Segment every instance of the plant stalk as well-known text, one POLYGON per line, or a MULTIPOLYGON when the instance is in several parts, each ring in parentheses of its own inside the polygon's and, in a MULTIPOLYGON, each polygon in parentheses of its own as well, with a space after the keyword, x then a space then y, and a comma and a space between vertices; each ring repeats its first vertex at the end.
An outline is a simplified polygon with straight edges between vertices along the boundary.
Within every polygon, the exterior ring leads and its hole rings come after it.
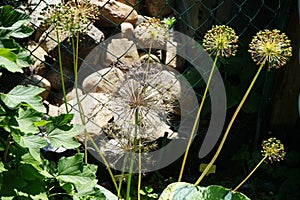
POLYGON ((261 160, 255 167, 248 175, 238 186, 237 185, 233 191, 232 189, 232 192, 236 192, 250 177, 257 169, 265 160, 268 156, 264 156, 261 160))
POLYGON ((58 30, 56 28, 56 32, 58 47, 58 51, 59 67, 60 74, 62 89, 63 93, 63 97, 66 111, 67 113, 69 112, 68 109, 66 95, 66 91, 64 81, 63 67, 62 64, 61 47, 60 43, 59 34, 58 30))
POLYGON ((195 183, 195 185, 198 185, 208 172, 220 153, 223 146, 230 130, 237 116, 249 94, 261 71, 264 65, 266 60, 264 60, 260 66, 250 85, 242 99, 235 112, 231 119, 225 132, 218 148, 214 156, 210 162, 206 167, 199 178, 198 179, 195 183))
POLYGON ((196 118, 193 125, 192 131, 190 135, 186 149, 183 160, 181 167, 180 173, 179 175, 178 182, 180 182, 182 178, 183 173, 185 166, 188 154, 193 138, 195 134, 196 128, 200 118, 201 111, 203 107, 208 90, 213 74, 217 62, 218 56, 216 56, 210 73, 205 90, 203 95, 202 98, 198 111, 196 118))
POLYGON ((138 109, 136 109, 135 112, 135 128, 134 145, 133 143, 134 147, 134 151, 132 152, 131 153, 132 156, 130 156, 130 165, 129 174, 127 182, 126 199, 126 200, 130 200, 130 196, 131 182, 133 169, 135 158, 135 152, 134 152, 136 148, 136 141, 138 133, 138 126, 139 124, 138 119, 139 121, 138 116, 138 109))

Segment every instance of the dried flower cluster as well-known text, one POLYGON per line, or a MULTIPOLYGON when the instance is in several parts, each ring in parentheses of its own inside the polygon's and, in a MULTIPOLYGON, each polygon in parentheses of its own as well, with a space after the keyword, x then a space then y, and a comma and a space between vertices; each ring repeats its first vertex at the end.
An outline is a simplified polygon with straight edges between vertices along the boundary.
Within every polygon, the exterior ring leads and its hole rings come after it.
POLYGON ((160 21, 160 19, 154 18, 150 18, 150 19, 138 25, 135 30, 135 35, 139 42, 145 45, 153 47, 158 47, 165 44, 169 37, 169 29, 168 25, 160 21))
POLYGON ((262 145, 262 149, 261 151, 262 155, 267 157, 267 159, 272 163, 278 161, 276 162, 282 161, 286 154, 285 151, 284 146, 285 145, 281 144, 281 141, 275 138, 270 138, 268 139, 263 141, 262 145))
POLYGON ((238 37, 235 32, 232 28, 225 25, 216 25, 204 35, 203 44, 204 49, 208 52, 209 55, 214 56, 227 57, 234 56, 237 51, 237 49, 238 45, 236 44, 238 40, 238 37))
POLYGON ((63 4, 58 4, 50 5, 47 7, 47 11, 45 12, 46 16, 46 21, 51 24, 55 25, 56 29, 72 32, 70 33, 82 32, 86 31, 88 26, 91 21, 89 21, 95 19, 95 13, 97 13, 97 7, 92 4, 88 1, 87 0, 83 0, 78 2, 73 0, 63 4))
POLYGON ((168 92, 167 88, 163 87, 163 78, 160 78, 162 69, 153 64, 149 67, 147 63, 141 63, 134 66, 130 71, 126 73, 124 81, 121 81, 115 92, 112 96, 110 104, 110 108, 114 113, 114 123, 124 131, 128 133, 128 138, 133 141, 133 139, 140 138, 147 140, 157 139, 157 135, 155 135, 161 127, 163 127, 167 121, 168 114, 173 108, 171 98, 172 100, 172 94, 168 92), (138 135, 135 134, 136 126, 138 126, 138 135))
POLYGON ((257 65, 269 63, 268 64, 269 69, 273 67, 277 68, 277 69, 286 64, 287 60, 292 56, 292 51, 291 42, 285 34, 286 33, 280 33, 280 31, 275 29, 276 30, 267 30, 259 31, 256 36, 253 37, 252 41, 249 46, 250 46, 249 52, 251 53, 251 56, 254 61, 257 65))

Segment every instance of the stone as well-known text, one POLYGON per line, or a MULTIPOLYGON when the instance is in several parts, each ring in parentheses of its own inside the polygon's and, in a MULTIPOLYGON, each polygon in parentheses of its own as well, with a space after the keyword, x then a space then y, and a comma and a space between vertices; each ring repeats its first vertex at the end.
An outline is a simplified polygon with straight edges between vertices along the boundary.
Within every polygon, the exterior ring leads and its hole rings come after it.
POLYGON ((113 63, 117 61, 121 61, 121 62, 130 66, 133 62, 137 62, 139 60, 139 56, 138 51, 136 45, 133 41, 129 40, 126 38, 121 38, 119 39, 113 39, 112 38, 111 43, 109 43, 107 47, 106 60, 105 66, 108 66, 113 63))
MULTIPOLYGON (((30 73, 37 74, 36 72, 41 70, 42 68, 46 68, 44 62, 45 64, 46 58, 47 54, 48 55, 46 51, 35 42, 34 41, 30 41, 27 47, 27 48, 31 53, 31 57, 34 63, 34 64, 30 66, 30 70, 32 72, 30 73)), ((43 70, 43 73, 45 73, 45 70, 43 70)))
POLYGON ((132 7, 120 2, 113 0, 92 0, 89 2, 99 7, 99 14, 96 14, 97 18, 94 23, 98 25, 98 26, 111 27, 115 27, 119 25, 123 22, 128 22, 134 25, 136 23, 138 16, 137 12, 132 7))
POLYGON ((118 84, 119 81, 124 79, 124 75, 122 71, 119 69, 115 67, 107 67, 109 68, 105 68, 93 73, 84 79, 82 86, 84 93, 98 93, 100 92, 110 94, 114 91, 114 87, 118 84))
MULTIPOLYGON (((76 99, 76 92, 75 88, 71 87, 72 88, 66 88, 66 100, 67 102, 72 100, 75 99, 76 99)), ((64 98, 63 91, 61 90, 56 94, 55 93, 53 101, 54 103, 59 105, 64 104, 64 98)), ((79 87, 77 90, 79 96, 81 96, 83 94, 81 89, 79 87)))
POLYGON ((134 28, 132 24, 128 22, 122 22, 120 28, 121 26, 121 32, 126 36, 130 36, 132 37, 134 32, 134 28))
POLYGON ((42 77, 43 76, 37 75, 32 75, 23 80, 20 84, 25 85, 33 85, 41 87, 45 89, 40 95, 44 101, 48 96, 49 94, 49 92, 51 89, 51 84, 47 79, 42 77))
POLYGON ((143 7, 144 3, 143 5, 143 1, 137 0, 117 0, 117 1, 132 7, 137 11, 140 11, 143 7))
POLYGON ((42 102, 46 105, 47 109, 47 115, 50 116, 58 116, 59 107, 55 105, 51 104, 47 101, 42 102))
MULTIPOLYGON (((85 116, 86 128, 87 132, 93 137, 97 136, 102 133, 102 127, 103 127, 108 124, 108 122, 112 119, 113 115, 112 111, 108 109, 106 105, 109 101, 109 96, 105 94, 101 93, 88 93, 90 94, 82 95, 80 96, 81 104, 84 116, 85 116)), ((68 104, 69 113, 74 114, 74 116, 71 122, 73 124, 82 124, 82 123, 78 107, 78 104, 76 99, 72 99, 74 100, 69 101, 68 104)), ((65 105, 61 105, 59 108, 59 114, 66 113, 65 105)))
MULTIPOLYGON (((97 28, 91 24, 87 27, 88 31, 85 33, 80 34, 78 50, 78 55, 79 57, 78 64, 79 68, 82 63, 82 59, 84 59, 98 44, 104 40, 104 34, 97 28)), ((60 30, 58 33, 59 37, 62 60, 63 67, 65 68, 74 69, 73 60, 72 47, 71 40, 71 36, 70 32, 60 30)), ((59 61, 58 52, 57 31, 51 26, 43 35, 40 39, 41 46, 54 60, 59 61)))
POLYGON ((145 0, 145 4, 146 10, 148 15, 152 17, 162 18, 166 16, 171 14, 172 12, 172 6, 174 9, 174 0, 171 0, 167 1, 168 3, 167 5, 165 0, 145 0))

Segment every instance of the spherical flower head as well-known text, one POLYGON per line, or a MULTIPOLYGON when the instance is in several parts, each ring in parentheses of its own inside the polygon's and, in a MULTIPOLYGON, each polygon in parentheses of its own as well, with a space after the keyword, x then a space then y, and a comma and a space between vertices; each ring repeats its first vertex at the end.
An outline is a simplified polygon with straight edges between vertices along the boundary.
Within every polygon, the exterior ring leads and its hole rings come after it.
POLYGON ((265 64, 267 63, 269 69, 273 67, 277 69, 284 65, 285 65, 288 60, 292 55, 292 51, 291 42, 285 34, 286 33, 280 33, 280 31, 275 29, 276 30, 271 30, 265 29, 267 30, 259 31, 256 36, 254 36, 249 46, 250 46, 249 52, 251 53, 251 56, 254 61, 257 65, 265 64))
POLYGON ((126 74, 124 79, 116 88, 116 90, 112 96, 109 106, 111 111, 114 113, 114 123, 126 133, 128 133, 128 138, 142 138, 146 140, 153 140, 158 139, 156 135, 160 128, 166 125, 168 114, 173 109, 171 101, 165 101, 167 95, 167 92, 160 87, 162 84, 157 76, 158 76, 162 69, 157 68, 153 65, 147 67, 147 63, 143 63, 138 65, 137 64, 128 72, 126 74), (138 127, 138 136, 135 132, 137 125, 138 127))
POLYGON ((169 32, 168 25, 160 21, 160 19, 154 18, 150 18, 150 19, 145 21, 138 25, 135 29, 135 35, 139 43, 140 43, 146 46, 150 46, 154 48, 159 47, 165 44, 169 37, 169 32))
POLYGON ((96 7, 89 3, 89 1, 83 1, 85 0, 78 2, 73 1, 69 1, 65 4, 59 4, 49 5, 49 7, 47 7, 47 11, 45 13, 47 22, 54 25, 57 29, 65 31, 68 31, 72 33, 81 32, 87 31, 87 27, 90 22, 90 19, 94 19, 95 17, 93 13, 95 13, 97 9, 96 7))
POLYGON ((205 35, 203 40, 203 44, 202 44, 204 48, 208 53, 209 55, 214 56, 227 57, 234 56, 237 51, 237 49, 238 45, 236 44, 238 40, 238 37, 235 32, 232 28, 225 25, 215 25, 205 35))
POLYGON ((270 138, 268 139, 263 141, 262 144, 262 148, 261 152, 264 157, 266 156, 268 160, 272 163, 278 161, 276 162, 282 161, 286 154, 283 143, 282 145, 281 142, 281 141, 275 138, 270 138))

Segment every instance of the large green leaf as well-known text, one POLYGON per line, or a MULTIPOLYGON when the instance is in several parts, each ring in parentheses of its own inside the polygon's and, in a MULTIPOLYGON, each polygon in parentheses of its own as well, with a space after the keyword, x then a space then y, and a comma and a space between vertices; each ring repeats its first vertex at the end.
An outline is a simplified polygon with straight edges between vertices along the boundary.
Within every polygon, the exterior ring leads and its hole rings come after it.
MULTIPOLYGON (((83 159, 84 155, 82 154, 77 154, 73 156, 65 158, 65 157, 61 158, 58 163, 58 171, 56 177, 60 184, 63 188, 70 188, 70 185, 67 183, 71 183, 75 186, 77 193, 75 196, 82 196, 90 195, 94 196, 103 197, 102 192, 96 188, 97 181, 96 176, 95 174, 97 170, 97 166, 89 164, 85 164, 83 163, 83 159), (63 186, 67 185, 67 187, 63 186)), ((75 190, 68 189, 65 191, 70 192, 75 190)))
POLYGON ((39 129, 38 127, 34 125, 34 123, 40 121, 43 114, 34 110, 30 108, 19 108, 18 112, 18 116, 16 119, 16 120, 18 123, 18 127, 14 127, 17 128, 22 132, 25 133, 39 133, 39 129))
POLYGON ((34 109, 40 112, 44 113, 46 112, 46 108, 44 106, 42 102, 42 98, 37 94, 39 94, 45 90, 45 89, 30 85, 26 86, 19 85, 14 88, 7 94, 2 94, 0 95, 1 99, 7 107, 11 108, 15 108, 21 103, 25 103, 32 107, 34 109))
POLYGON ((22 73, 22 67, 17 64, 17 55, 11 51, 13 50, 12 49, 4 48, 0 48, 0 66, 7 69, 9 71, 14 72, 18 72, 22 73))
POLYGON ((183 200, 181 199, 190 200, 251 200, 243 194, 238 192, 233 193, 228 189, 221 186, 213 185, 206 187, 194 186, 193 184, 182 182, 178 182, 168 185, 165 189, 161 195, 159 199, 160 200, 183 200))
POLYGON ((42 161, 40 155, 40 148, 47 146, 47 143, 44 138, 42 138, 36 135, 22 135, 14 133, 12 133, 13 138, 15 142, 16 142, 21 146, 25 148, 28 148, 29 152, 33 158, 39 162, 40 164, 42 161))
POLYGON ((83 128, 83 126, 79 125, 73 125, 73 127, 72 128, 68 130, 64 130, 59 128, 57 128, 48 133, 47 137, 54 148, 58 148, 63 147, 67 149, 71 149, 76 148, 80 146, 80 144, 74 137, 78 135, 82 132, 83 128))
POLYGON ((7 5, 5 6, 0 7, 0 39, 3 38, 7 38, 11 36, 15 37, 16 38, 22 38, 30 36, 33 32, 34 30, 31 28, 27 26, 30 21, 30 17, 27 15, 23 13, 21 13, 15 10, 10 6, 7 5))

